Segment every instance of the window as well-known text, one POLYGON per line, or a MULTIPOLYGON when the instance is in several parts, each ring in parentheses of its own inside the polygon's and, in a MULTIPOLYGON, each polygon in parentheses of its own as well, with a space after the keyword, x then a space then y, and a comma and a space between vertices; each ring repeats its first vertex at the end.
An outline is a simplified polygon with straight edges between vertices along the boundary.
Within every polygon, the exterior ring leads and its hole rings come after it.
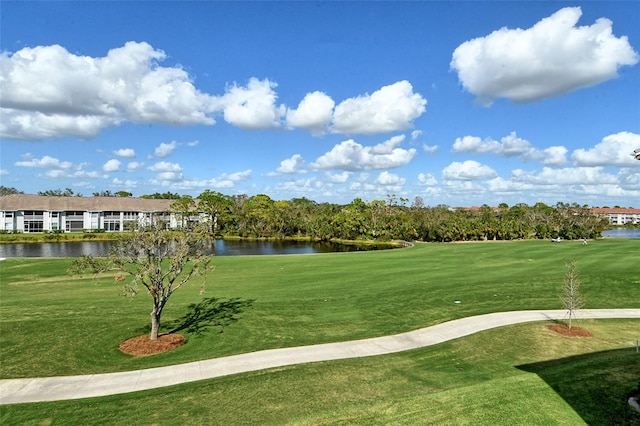
POLYGON ((105 220, 104 225, 105 231, 110 232, 119 232, 120 230, 120 221, 119 219, 117 220, 105 220))
POLYGON ((105 231, 110 232, 117 232, 121 231, 121 213, 117 211, 105 211, 104 214, 104 227, 105 231))
POLYGON ((13 231, 14 229, 14 212, 5 212, 4 219, 4 229, 8 231, 13 231))
POLYGON ((112 211, 106 211, 105 213, 104 211, 104 216, 105 220, 120 220, 120 216, 121 216, 120 212, 112 211))
POLYGON ((124 212, 123 215, 124 227, 126 228, 129 226, 138 222, 138 213, 136 212, 124 212))
POLYGON ((60 216, 59 212, 52 212, 51 215, 51 230, 54 231, 58 231, 60 227, 59 226, 59 216, 60 216))
POLYGON ((43 221, 31 220, 25 220, 24 225, 24 231, 25 233, 36 232, 43 232, 43 221))
POLYGON ((91 212, 90 229, 99 229, 100 227, 100 212, 91 212))
POLYGON ((65 230, 68 232, 82 232, 84 228, 84 212, 80 211, 67 211, 66 214, 66 219, 65 230))
POLYGON ((24 211, 24 232, 28 233, 29 232, 43 232, 44 226, 44 212, 40 211, 24 211))

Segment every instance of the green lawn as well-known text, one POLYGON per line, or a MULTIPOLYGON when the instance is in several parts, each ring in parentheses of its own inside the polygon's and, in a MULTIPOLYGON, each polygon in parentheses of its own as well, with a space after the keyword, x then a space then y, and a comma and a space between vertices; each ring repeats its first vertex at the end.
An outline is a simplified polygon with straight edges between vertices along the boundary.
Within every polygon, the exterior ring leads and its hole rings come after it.
POLYGON ((634 389, 640 376, 640 357, 630 342, 638 333, 638 320, 581 321, 593 334, 593 338, 566 338, 549 331, 542 322, 494 329, 433 347, 390 355, 287 367, 226 377, 137 393, 82 400, 0 406, 0 422, 4 425, 78 424, 139 425, 268 425, 387 424, 550 425, 607 424, 640 425, 640 414, 632 412, 625 400, 627 393, 634 389))
MULTIPOLYGON (((640 308, 639 240, 600 240, 585 246, 578 242, 551 243, 540 241, 452 244, 420 244, 412 248, 388 251, 295 256, 215 257, 216 271, 207 278, 205 296, 254 299, 253 307, 240 314, 239 321, 225 328, 224 333, 187 334, 187 344, 173 352, 144 358, 127 357, 116 349, 121 340, 143 333, 149 319, 150 301, 142 294, 134 301, 118 296, 121 286, 111 278, 71 277, 64 274, 70 259, 9 259, 0 263, 0 374, 1 378, 79 374, 146 368, 263 349, 370 337, 406 331, 461 317, 497 311, 528 309, 559 309, 566 260, 575 258, 587 308, 640 308)), ((581 322, 596 335, 589 339, 569 339, 554 335, 541 324, 530 324, 493 330, 434 347, 390 356, 282 368, 277 372, 257 372, 135 394, 88 400, 1 407, 2 424, 77 424, 90 417, 92 424, 384 424, 497 424, 541 424, 590 424, 590 414, 601 421, 627 413, 625 403, 612 413, 594 406, 591 398, 584 409, 573 395, 590 383, 600 387, 616 401, 636 386, 640 373, 640 357, 633 352, 630 342, 640 339, 638 320, 581 322)), ((199 281, 175 293, 163 318, 168 322, 186 313, 187 305, 201 300, 199 281)), ((639 420, 630 413, 626 425, 639 420)))

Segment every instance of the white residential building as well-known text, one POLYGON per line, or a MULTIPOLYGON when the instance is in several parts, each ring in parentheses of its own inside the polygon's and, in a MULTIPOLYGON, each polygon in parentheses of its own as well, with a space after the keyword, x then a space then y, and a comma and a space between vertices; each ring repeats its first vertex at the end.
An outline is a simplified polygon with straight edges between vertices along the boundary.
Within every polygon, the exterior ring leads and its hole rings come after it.
POLYGON ((176 228, 179 224, 176 215, 171 212, 171 204, 176 200, 130 198, 124 197, 71 197, 45 196, 22 194, 13 194, 0 197, 0 231, 17 232, 80 232, 88 230, 104 230, 108 232, 116 232, 124 230, 128 223, 136 222, 140 224, 149 224, 153 220, 164 220, 170 228, 176 228))
POLYGON ((606 216, 611 224, 613 225, 636 224, 640 224, 640 209, 634 208, 593 208, 592 211, 595 214, 606 216))

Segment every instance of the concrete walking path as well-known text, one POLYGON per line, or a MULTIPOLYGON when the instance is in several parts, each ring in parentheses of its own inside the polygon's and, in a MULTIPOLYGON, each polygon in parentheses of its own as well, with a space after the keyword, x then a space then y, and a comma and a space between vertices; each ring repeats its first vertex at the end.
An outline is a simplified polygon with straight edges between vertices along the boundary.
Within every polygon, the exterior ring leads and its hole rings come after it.
MULTIPOLYGON (((87 398, 140 391, 235 374, 298 364, 389 354, 433 345, 497 327, 528 322, 567 319, 567 310, 531 310, 494 313, 459 319, 429 327, 395 335, 352 341, 267 350, 169 366, 134 371, 61 377, 6 379, 0 381, 0 405, 7 404, 87 398)), ((640 309, 585 309, 578 311, 578 319, 640 318, 640 309)))

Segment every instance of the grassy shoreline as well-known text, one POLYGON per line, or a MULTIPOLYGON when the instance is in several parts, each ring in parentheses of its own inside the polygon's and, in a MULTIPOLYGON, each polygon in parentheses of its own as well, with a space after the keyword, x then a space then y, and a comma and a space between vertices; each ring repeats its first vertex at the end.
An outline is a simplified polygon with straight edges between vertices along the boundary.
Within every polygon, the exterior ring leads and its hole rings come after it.
POLYGON ((80 232, 78 233, 22 233, 0 234, 0 244, 29 243, 44 243, 67 242, 103 241, 114 241, 118 239, 118 234, 102 232, 86 233, 80 232))

